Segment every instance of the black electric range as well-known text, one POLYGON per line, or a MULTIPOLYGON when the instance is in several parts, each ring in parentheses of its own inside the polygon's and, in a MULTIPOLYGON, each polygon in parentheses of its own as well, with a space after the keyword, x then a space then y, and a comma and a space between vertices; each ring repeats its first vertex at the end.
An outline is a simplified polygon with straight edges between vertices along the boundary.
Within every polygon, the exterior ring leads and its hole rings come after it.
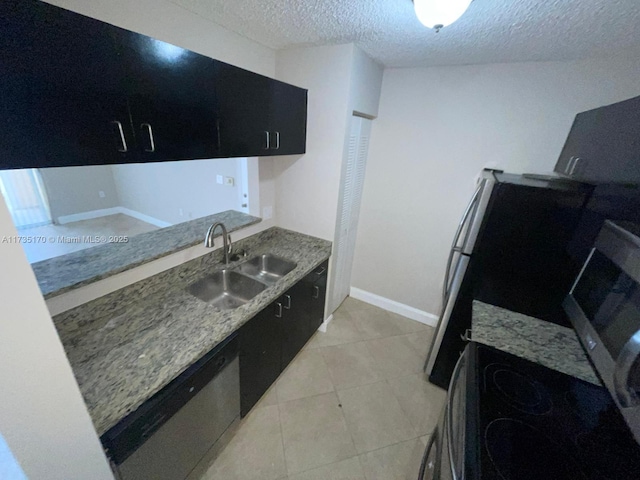
POLYGON ((483 480, 640 480, 640 449, 606 389, 558 372, 495 349, 473 343, 467 346, 468 359, 466 381, 466 421, 464 467, 465 479, 483 480))

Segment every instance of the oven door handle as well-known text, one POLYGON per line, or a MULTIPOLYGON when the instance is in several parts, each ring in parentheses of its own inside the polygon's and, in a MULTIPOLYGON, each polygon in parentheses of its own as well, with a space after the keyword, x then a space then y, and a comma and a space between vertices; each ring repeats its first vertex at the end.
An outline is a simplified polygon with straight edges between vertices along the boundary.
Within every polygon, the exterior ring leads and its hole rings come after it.
POLYGON ((456 467, 456 456, 454 451, 453 432, 453 395, 456 382, 457 383, 468 348, 465 348, 460 357, 455 367, 452 375, 447 393, 447 400, 445 421, 446 425, 445 428, 448 439, 447 443, 451 470, 453 480, 458 480, 455 465, 456 467))
POLYGON ((621 406, 625 408, 640 405, 640 399, 635 392, 630 391, 628 384, 628 379, 632 368, 640 355, 640 332, 638 330, 624 346, 617 359, 614 374, 614 389, 621 406))

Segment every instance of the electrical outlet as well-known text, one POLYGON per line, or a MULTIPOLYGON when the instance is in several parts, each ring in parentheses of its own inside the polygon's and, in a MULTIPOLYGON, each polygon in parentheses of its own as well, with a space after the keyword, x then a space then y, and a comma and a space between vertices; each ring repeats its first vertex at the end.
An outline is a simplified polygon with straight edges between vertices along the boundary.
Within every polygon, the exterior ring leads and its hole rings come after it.
POLYGON ((235 182, 234 177, 225 177, 224 181, 225 185, 230 186, 234 186, 235 182))
POLYGON ((180 217, 184 216, 184 212, 182 208, 180 208, 179 211, 179 216, 182 216, 180 217))
POLYGON ((265 206, 262 211, 262 214, 263 220, 267 220, 272 218, 273 214, 273 210, 272 206, 265 206))
POLYGON ((99 191, 99 197, 101 198, 105 198, 106 196, 105 192, 103 191, 99 191))
POLYGON ((224 183, 223 176, 221 175, 216 175, 216 180, 217 184, 222 184, 224 183))

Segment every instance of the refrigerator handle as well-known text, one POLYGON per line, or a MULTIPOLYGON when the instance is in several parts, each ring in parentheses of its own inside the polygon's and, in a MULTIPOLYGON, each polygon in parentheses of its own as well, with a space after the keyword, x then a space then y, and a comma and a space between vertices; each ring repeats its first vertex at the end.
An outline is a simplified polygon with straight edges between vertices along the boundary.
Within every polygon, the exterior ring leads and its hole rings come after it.
POLYGON ((445 304, 450 290, 450 272, 455 253, 462 253, 462 246, 458 246, 458 243, 466 225, 480 197, 483 188, 486 182, 484 180, 479 183, 469 203, 464 212, 456 232, 446 267, 444 283, 443 284, 443 305, 445 304))

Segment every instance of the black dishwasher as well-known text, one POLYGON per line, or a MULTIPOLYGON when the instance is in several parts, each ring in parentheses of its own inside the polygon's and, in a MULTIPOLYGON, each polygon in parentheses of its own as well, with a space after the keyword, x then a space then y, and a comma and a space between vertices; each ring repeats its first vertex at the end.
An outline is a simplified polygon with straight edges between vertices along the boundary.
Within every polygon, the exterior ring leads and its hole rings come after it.
POLYGON ((240 413, 238 341, 234 334, 216 347, 102 436, 101 440, 117 476, 123 480, 184 480, 240 413))

